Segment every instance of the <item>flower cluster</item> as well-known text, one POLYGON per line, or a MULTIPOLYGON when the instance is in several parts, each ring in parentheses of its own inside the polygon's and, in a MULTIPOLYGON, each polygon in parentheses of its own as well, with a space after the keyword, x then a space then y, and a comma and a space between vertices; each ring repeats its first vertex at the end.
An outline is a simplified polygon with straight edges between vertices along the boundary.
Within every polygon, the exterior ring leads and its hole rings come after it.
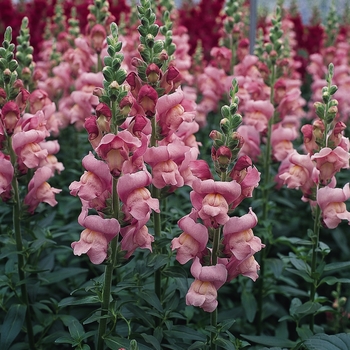
MULTIPOLYGON (((64 169, 63 164, 58 161, 55 155, 60 149, 57 140, 47 140, 51 133, 55 131, 55 104, 43 95, 40 90, 34 90, 30 93, 25 87, 24 80, 19 78, 25 73, 30 75, 30 61, 27 67, 22 68, 14 58, 15 45, 11 43, 12 37, 12 30, 7 28, 3 45, 0 49, 0 63, 1 69, 0 84, 0 196, 5 202, 13 196, 13 187, 15 182, 25 174, 29 175, 28 189, 23 201, 26 208, 32 214, 42 201, 52 206, 58 204, 54 196, 62 190, 51 187, 47 181, 57 172, 59 173, 64 169)), ((18 57, 25 50, 30 52, 31 48, 23 44, 16 49, 18 57)), ((22 32, 26 30, 27 22, 25 18, 22 24, 22 32)))

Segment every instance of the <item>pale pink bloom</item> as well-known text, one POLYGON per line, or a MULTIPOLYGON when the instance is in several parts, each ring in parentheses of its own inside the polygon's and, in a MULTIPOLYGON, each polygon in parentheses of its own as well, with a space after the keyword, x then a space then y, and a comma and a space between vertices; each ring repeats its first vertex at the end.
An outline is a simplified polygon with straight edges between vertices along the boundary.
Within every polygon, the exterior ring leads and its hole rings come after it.
POLYGON ((107 257, 108 243, 116 236, 117 236, 120 230, 120 224, 115 218, 105 219, 97 215, 91 215, 81 219, 80 217, 79 224, 86 228, 81 233, 80 240, 72 243, 71 246, 75 255, 87 254, 93 264, 101 264, 107 257))
POLYGON ((311 189, 318 181, 318 171, 315 167, 315 163, 311 160, 310 155, 300 155, 295 151, 289 155, 288 160, 282 163, 279 172, 279 177, 283 182, 289 188, 301 189, 304 195, 310 194, 311 189))
POLYGON ((48 154, 46 158, 42 159, 39 165, 40 167, 44 166, 48 166, 52 171, 53 176, 56 170, 59 173, 64 170, 64 167, 62 163, 58 161, 54 154, 58 153, 60 148, 59 144, 57 140, 51 140, 49 141, 44 141, 39 144, 42 149, 46 149, 48 152, 48 154))
POLYGON ((342 189, 338 188, 332 188, 328 186, 321 188, 317 191, 317 202, 322 212, 322 216, 323 222, 327 228, 333 229, 337 227, 341 220, 346 220, 350 223, 350 212, 347 211, 346 206, 344 202, 350 198, 350 193, 349 182, 342 189))
POLYGON ((211 179, 202 181, 198 178, 193 180, 192 186, 193 190, 190 194, 191 201, 194 207, 198 212, 199 217, 203 220, 205 226, 218 228, 217 227, 226 223, 229 219, 228 213, 229 205, 241 195, 241 186, 236 181, 226 182, 215 181, 211 179))
MULTIPOLYGON (((100 142, 99 146, 96 149, 97 154, 103 159, 105 160, 113 176, 119 176, 123 170, 124 163, 130 159, 130 154, 132 153, 142 146, 142 143, 140 139, 133 135, 127 130, 124 130, 115 135, 111 133, 104 135, 100 142)), ((145 151, 144 147, 141 148, 145 151)))
POLYGON ((125 174, 119 178, 117 186, 117 191, 120 198, 123 203, 123 208, 126 215, 131 215, 135 219, 142 222, 142 226, 149 220, 151 209, 159 213, 159 202, 157 198, 152 198, 150 192, 146 187, 150 185, 152 181, 151 175, 146 171, 138 171, 140 172, 129 174, 125 174))
POLYGON ((301 96, 301 92, 299 87, 292 87, 291 89, 287 90, 285 95, 281 100, 277 108, 278 113, 279 111, 279 116, 283 121, 283 119, 286 115, 293 114, 298 116, 301 117, 305 116, 305 112, 303 111, 303 107, 306 103, 304 99, 301 96))
POLYGON ((258 223, 257 217, 250 207, 249 209, 249 213, 244 215, 241 217, 231 217, 226 223, 223 228, 223 232, 224 236, 223 244, 225 245, 225 252, 230 253, 239 260, 243 260, 261 250, 264 246, 261 242, 259 237, 254 236, 252 229, 258 223))
POLYGON ((191 273, 195 279, 187 293, 186 298, 186 304, 196 306, 201 308, 207 312, 213 312, 216 308, 218 304, 217 299, 217 290, 226 282, 227 276, 227 271, 224 265, 220 264, 209 266, 202 266, 200 262, 198 257, 196 257, 192 264, 191 269, 191 273))
POLYGON ((86 170, 82 176, 81 175, 80 181, 75 181, 70 184, 69 188, 70 194, 74 196, 78 196, 82 199, 90 202, 96 200, 100 198, 104 198, 111 193, 112 176, 111 175, 108 166, 102 160, 97 160, 90 151, 89 154, 83 158, 82 163, 83 166, 86 170))
POLYGON ((52 102, 48 96, 47 92, 41 89, 36 89, 30 94, 29 98, 30 108, 30 113, 34 115, 37 111, 41 110, 46 106, 51 104, 52 102))
POLYGON ((321 137, 324 131, 324 126, 322 121, 319 122, 312 125, 310 124, 306 124, 302 126, 301 131, 303 135, 303 140, 304 146, 307 152, 312 155, 313 154, 318 151, 320 147, 317 143, 316 140, 316 136, 318 136, 317 139, 321 137))
POLYGON ((156 188, 163 188, 168 185, 179 187, 182 187, 185 183, 184 179, 180 173, 179 168, 184 160, 186 152, 190 151, 190 148, 181 144, 178 140, 177 142, 171 143, 165 146, 152 147, 148 148, 144 156, 144 161, 149 164, 152 168, 152 175, 153 179, 152 182, 156 188))
POLYGON ((256 280, 259 276, 257 272, 259 271, 260 267, 256 260, 255 260, 254 256, 251 255, 246 258, 247 259, 239 260, 235 257, 231 257, 226 267, 228 274, 227 282, 228 281, 230 281, 240 275, 242 275, 250 278, 254 281, 257 281, 256 280))
POLYGON ((12 140, 12 145, 15 152, 18 158, 19 163, 23 163, 27 168, 34 168, 38 167, 41 161, 46 158, 48 154, 48 150, 40 148, 40 143, 45 139, 46 135, 44 133, 34 129, 30 129, 32 130, 18 132, 13 135, 12 140))
POLYGON ((323 78, 327 72, 327 69, 325 65, 323 60, 323 56, 319 53, 315 53, 310 55, 309 60, 310 58, 310 63, 307 67, 307 72, 313 76, 315 80, 315 78, 323 78))
POLYGON ((178 225, 183 231, 180 236, 173 239, 171 245, 172 250, 177 250, 176 260, 183 264, 184 264, 197 256, 201 258, 201 253, 205 250, 208 240, 208 230, 202 223, 197 223, 193 215, 189 214, 178 221, 178 225))
POLYGON ((286 156, 294 150, 293 141, 298 137, 298 133, 296 129, 288 127, 283 127, 282 123, 277 123, 273 127, 271 138, 272 151, 274 156, 276 160, 281 161, 286 158, 286 156))
POLYGON ((19 108, 15 102, 13 101, 7 101, 3 106, 1 110, 0 117, 2 121, 5 130, 6 130, 7 134, 12 134, 16 126, 16 125, 20 118, 20 112, 19 108))
POLYGON ((261 141, 260 140, 260 134, 259 132, 254 126, 250 125, 241 125, 237 130, 238 133, 243 137, 244 141, 244 143, 239 153, 240 156, 247 155, 254 161, 256 161, 261 152, 260 145, 261 141))
POLYGON ((266 131, 269 119, 273 116, 274 108, 270 101, 266 100, 262 100, 256 101, 251 100, 246 102, 245 108, 244 121, 246 125, 251 125, 255 127, 255 129, 261 132, 266 131))
POLYGON ((140 226, 140 221, 134 220, 132 223, 120 229, 122 237, 121 246, 122 250, 128 251, 124 258, 128 259, 134 252, 137 248, 148 249, 152 252, 152 247, 151 245, 154 240, 153 236, 149 234, 147 225, 140 226))
POLYGON ((10 196, 10 194, 12 187, 11 183, 13 178, 14 173, 14 169, 12 165, 10 160, 6 158, 4 154, 0 152, 0 197, 3 199, 8 199, 10 196))
POLYGON ((37 207, 41 202, 45 202, 51 206, 56 206, 57 202, 55 198, 55 194, 60 193, 62 190, 51 187, 46 181, 52 176, 52 172, 50 168, 45 166, 36 170, 33 176, 28 185, 28 192, 24 199, 24 204, 28 206, 28 212, 33 213, 37 207))
POLYGON ((232 51, 224 46, 220 47, 213 47, 210 52, 210 54, 213 58, 214 63, 220 68, 225 69, 223 70, 230 73, 231 67, 232 51))
POLYGON ((334 149, 326 147, 321 149, 320 152, 314 154, 310 159, 316 161, 316 167, 320 172, 319 177, 321 184, 326 185, 332 178, 332 177, 342 169, 349 169, 349 164, 350 154, 342 148, 338 146, 334 149))
POLYGON ((190 122, 194 121, 195 115, 195 105, 193 101, 187 100, 186 101, 185 96, 180 87, 175 92, 169 95, 164 95, 161 97, 159 99, 156 106, 156 118, 162 130, 162 135, 167 136, 169 133, 174 132, 178 129, 183 121, 190 122))
POLYGON ((70 123, 73 124, 75 123, 77 128, 80 129, 82 128, 86 117, 89 117, 93 111, 93 107, 96 107, 98 105, 99 101, 98 97, 91 92, 79 91, 74 91, 70 94, 74 104, 69 111, 69 115, 70 123))
POLYGON ((96 87, 104 88, 103 87, 103 73, 101 72, 94 73, 90 72, 83 72, 83 73, 79 75, 78 79, 75 82, 75 86, 76 90, 87 92, 93 92, 96 87))
POLYGON ((244 57, 244 59, 239 64, 235 65, 234 70, 234 76, 248 76, 254 79, 259 78, 261 78, 261 74, 259 70, 256 65, 259 59, 257 56, 253 55, 248 55, 244 57))

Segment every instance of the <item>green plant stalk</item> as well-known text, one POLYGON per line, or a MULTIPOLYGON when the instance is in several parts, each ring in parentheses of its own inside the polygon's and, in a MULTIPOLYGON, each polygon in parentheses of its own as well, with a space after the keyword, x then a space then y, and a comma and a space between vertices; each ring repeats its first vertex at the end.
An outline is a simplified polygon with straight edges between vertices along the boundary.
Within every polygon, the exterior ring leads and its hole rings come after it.
MULTIPOLYGON (((27 291, 27 287, 25 279, 24 267, 23 244, 22 240, 20 220, 21 204, 20 200, 18 183, 16 175, 14 175, 12 180, 13 200, 14 201, 13 208, 13 222, 16 244, 17 253, 18 265, 17 264, 21 291, 21 297, 22 301, 26 307, 26 311, 25 318, 27 330, 29 348, 32 350, 36 349, 35 345, 32 322, 31 310, 27 291)), ((13 151, 11 139, 9 136, 8 138, 9 149, 11 162, 14 168, 16 168, 16 156, 14 151, 13 151)))
MULTIPOLYGON (((213 242, 211 261, 212 265, 216 265, 218 260, 219 247, 220 241, 220 237, 221 227, 214 229, 213 242)), ((216 330, 217 324, 218 313, 217 308, 211 313, 211 326, 215 328, 216 330)), ((211 333, 210 342, 210 348, 211 350, 215 350, 217 349, 217 345, 213 343, 216 337, 216 332, 212 331, 211 333)))
MULTIPOLYGON (((118 245, 118 240, 119 234, 112 239, 110 244, 110 248, 111 254, 106 266, 105 271, 103 291, 102 295, 101 310, 101 317, 98 330, 98 339, 97 350, 104 350, 104 337, 106 333, 107 323, 108 317, 104 317, 108 315, 110 302, 112 281, 113 279, 113 274, 116 262, 117 251, 118 245)), ((112 204, 113 216, 118 220, 120 210, 119 199, 116 188, 117 188, 117 179, 113 177, 112 186, 112 204)))
MULTIPOLYGON (((318 283, 318 280, 316 272, 317 260, 317 251, 319 243, 320 220, 321 215, 321 211, 319 205, 317 205, 315 211, 314 223, 314 227, 312 243, 312 252, 311 273, 311 277, 313 280, 313 282, 311 282, 310 291, 310 301, 314 303, 315 299, 316 291, 318 283)), ((314 329, 314 314, 311 314, 310 327, 310 329, 313 333, 314 329)))
MULTIPOLYGON (((272 152, 271 145, 272 128, 274 121, 275 113, 272 118, 268 121, 268 125, 266 146, 266 150, 265 154, 263 167, 264 171, 264 180, 262 192, 262 204, 263 208, 262 219, 261 217, 262 222, 266 222, 268 215, 268 211, 269 193, 270 191, 268 187, 270 180, 271 150, 272 152)), ((264 285, 265 265, 265 261, 267 257, 267 250, 263 249, 261 253, 260 266, 260 272, 258 282, 258 298, 257 302, 258 306, 257 317, 257 334, 260 335, 262 330, 262 315, 263 297, 264 285)), ((276 78, 276 65, 272 65, 271 74, 270 86, 271 90, 270 97, 270 101, 273 105, 274 101, 274 86, 276 78)), ((264 239, 268 238, 266 235, 264 239)))
MULTIPOLYGON (((153 210, 152 216, 153 214, 154 233, 155 239, 159 239, 161 236, 161 214, 154 211, 153 210)), ((154 282, 155 292, 160 301, 161 301, 161 270, 159 269, 155 271, 154 278, 154 282)), ((156 118, 155 116, 151 119, 152 124, 151 146, 156 148, 157 144, 157 139, 156 135, 157 131, 157 126, 156 118)), ((153 198, 157 198, 160 202, 160 189, 159 189, 152 185, 151 193, 153 198)))

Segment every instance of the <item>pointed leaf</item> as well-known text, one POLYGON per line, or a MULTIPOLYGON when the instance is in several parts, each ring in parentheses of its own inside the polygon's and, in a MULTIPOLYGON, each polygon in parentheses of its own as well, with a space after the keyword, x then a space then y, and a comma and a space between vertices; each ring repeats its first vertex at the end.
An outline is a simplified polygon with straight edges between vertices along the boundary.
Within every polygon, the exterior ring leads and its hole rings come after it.
POLYGON ((5 317, 4 322, 1 328, 1 335, 0 348, 3 350, 7 350, 20 332, 25 319, 26 307, 25 305, 17 304, 13 304, 9 309, 5 317))
POLYGON ((346 350, 350 349, 350 334, 342 333, 334 335, 327 335, 320 333, 322 334, 317 334, 308 339, 304 343, 305 347, 309 350, 346 350))
POLYGON ((244 338, 255 343, 264 345, 269 346, 275 346, 293 348, 296 344, 296 343, 287 339, 271 336, 262 336, 244 335, 240 335, 244 338))

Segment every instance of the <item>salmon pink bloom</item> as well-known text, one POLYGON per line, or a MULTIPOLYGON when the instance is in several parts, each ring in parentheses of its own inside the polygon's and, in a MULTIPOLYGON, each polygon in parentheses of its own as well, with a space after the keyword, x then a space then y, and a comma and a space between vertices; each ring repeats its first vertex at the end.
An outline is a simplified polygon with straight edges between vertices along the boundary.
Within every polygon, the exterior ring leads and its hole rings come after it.
POLYGON ((9 159, 8 160, 4 154, 0 152, 0 197, 4 200, 9 199, 11 194, 11 192, 10 194, 12 188, 11 184, 14 173, 14 169, 9 159))
POLYGON ((342 169, 349 169, 349 162, 350 154, 339 146, 334 149, 327 147, 323 148, 317 153, 310 158, 316 162, 316 167, 320 172, 319 176, 321 184, 325 185, 328 184, 332 177, 342 169))
POLYGON ((18 157, 19 164, 23 163, 26 167, 31 169, 38 167, 41 161, 46 158, 48 154, 48 150, 40 148, 40 144, 46 137, 46 133, 33 129, 26 131, 21 131, 14 134, 12 138, 12 143, 13 149, 18 157))
POLYGON ((138 171, 140 172, 129 174, 125 174, 119 178, 117 186, 117 191, 120 198, 124 205, 123 206, 125 214, 130 215, 135 219, 142 222, 142 227, 148 220, 152 209, 157 212, 159 212, 159 203, 158 199, 152 198, 150 193, 146 186, 150 185, 152 181, 151 175, 146 171, 138 171))
POLYGON ((223 228, 223 232, 224 236, 223 244, 225 245, 225 251, 228 255, 230 252, 233 256, 239 260, 243 260, 261 250, 265 245, 261 243, 261 241, 259 237, 254 236, 252 228, 255 227, 258 221, 256 216, 252 209, 253 208, 249 208, 249 213, 244 215, 241 217, 231 217, 226 223, 223 228))
POLYGON ((245 105, 245 109, 244 120, 246 125, 251 125, 255 127, 255 129, 261 132, 266 131, 269 119, 273 116, 274 108, 270 101, 266 100, 260 100, 256 101, 252 100, 248 100, 245 105))
POLYGON ((237 276, 242 275, 251 278, 254 282, 259 276, 257 272, 261 268, 255 259, 254 256, 251 255, 246 258, 242 260, 239 260, 235 257, 231 257, 228 262, 226 266, 226 268, 228 272, 228 276, 227 281, 230 281, 237 277, 237 276))
POLYGON ((72 243, 71 246, 75 255, 87 254, 93 264, 101 264, 105 260, 107 256, 108 244, 114 237, 118 235, 120 228, 119 222, 115 218, 105 219, 97 215, 91 215, 80 219, 79 224, 86 228, 81 233, 80 240, 72 243))
POLYGON ((97 160, 90 151, 89 154, 83 158, 82 163, 83 166, 86 170, 82 176, 81 175, 80 181, 73 181, 69 187, 70 194, 74 196, 78 196, 82 199, 90 202, 95 201, 100 199, 108 197, 111 192, 112 177, 109 171, 108 167, 103 161, 97 160))
POLYGON ((147 117, 151 117, 154 116, 156 110, 156 106, 158 99, 158 95, 155 89, 149 85, 143 85, 140 89, 137 97, 137 101, 141 106, 143 108, 144 112, 147 117))
POLYGON ((224 182, 215 181, 211 179, 202 181, 198 178, 193 180, 192 186, 193 190, 190 194, 191 201, 194 207, 198 212, 199 217, 203 220, 205 226, 217 228, 220 225, 224 225, 229 219, 228 213, 229 205, 239 197, 241 193, 241 186, 236 181, 224 182))
POLYGON ((28 206, 28 212, 33 213, 37 207, 41 202, 45 202, 51 206, 56 206, 57 202, 55 198, 55 194, 60 193, 62 190, 51 187, 46 181, 52 176, 52 170, 48 167, 44 166, 36 170, 33 176, 28 185, 28 192, 24 199, 24 204, 28 206))
POLYGON ((7 134, 12 134, 20 117, 20 112, 19 108, 15 102, 13 101, 8 101, 10 102, 5 103, 1 110, 0 117, 4 126, 5 131, 6 130, 7 134))
POLYGON ((96 149, 97 154, 103 159, 105 160, 109 167, 110 171, 113 176, 119 176, 123 170, 124 163, 130 159, 130 154, 140 148, 142 144, 141 140, 134 136, 127 130, 123 130, 116 135, 110 133, 103 136, 98 147, 96 149))
POLYGON ((253 161, 257 160, 257 159, 261 152, 260 145, 261 141, 260 140, 260 134, 259 132, 254 126, 250 125, 241 125, 237 130, 238 133, 243 137, 244 141, 244 143, 239 153, 241 156, 244 155, 248 155, 253 161))
POLYGON ((128 251, 124 258, 128 259, 134 252, 137 248, 148 249, 152 252, 152 248, 151 244, 154 240, 153 236, 149 234, 147 226, 145 225, 141 226, 140 221, 134 220, 131 224, 121 228, 121 233, 122 237, 121 246, 122 250, 128 251))
POLYGON ((325 226, 331 229, 335 229, 342 220, 348 220, 350 225, 350 212, 347 211, 345 201, 350 198, 350 193, 349 182, 342 189, 338 188, 332 188, 328 186, 321 188, 317 191, 317 202, 322 212, 322 219, 325 226))
POLYGON ((203 224, 197 223, 192 216, 194 216, 190 214, 178 220, 178 225, 183 231, 180 236, 173 239, 171 245, 172 250, 177 250, 176 260, 183 264, 196 257, 197 256, 201 259, 201 254, 206 248, 209 236, 208 235, 208 230, 203 224))
POLYGON ((277 161, 281 161, 286 158, 286 156, 294 150, 294 147, 292 141, 298 137, 298 133, 296 129, 288 127, 283 127, 281 123, 277 124, 279 125, 274 125, 271 137, 271 142, 273 154, 277 161))
POLYGON ((209 266, 202 266, 200 262, 198 257, 196 257, 191 267, 191 273, 195 279, 191 285, 187 293, 186 298, 186 304, 191 305, 202 308, 205 312, 212 312, 216 309, 218 304, 217 299, 217 290, 226 282, 227 276, 227 271, 224 265, 220 264, 209 266))

